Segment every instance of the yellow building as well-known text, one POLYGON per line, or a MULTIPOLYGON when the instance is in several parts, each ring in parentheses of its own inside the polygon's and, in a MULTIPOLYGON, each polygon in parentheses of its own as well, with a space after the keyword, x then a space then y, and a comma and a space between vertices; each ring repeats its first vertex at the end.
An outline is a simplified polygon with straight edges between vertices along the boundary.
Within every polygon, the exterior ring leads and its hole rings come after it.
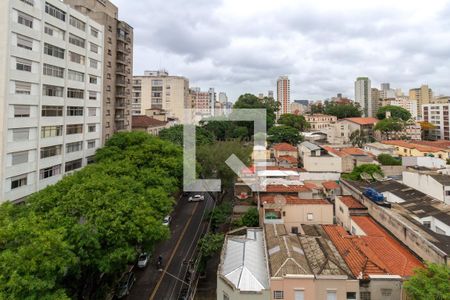
POLYGON ((427 145, 417 144, 413 142, 409 142, 401 140, 391 140, 389 141, 382 141, 383 144, 393 145, 395 148, 395 155, 400 156, 410 156, 417 157, 430 156, 438 158, 446 159, 450 157, 448 152, 440 148, 432 146, 427 145))
POLYGON ((420 115, 421 113, 421 108, 423 104, 429 104, 431 101, 432 103, 433 95, 432 89, 429 88, 428 85, 421 85, 421 87, 419 88, 410 89, 409 92, 409 99, 417 101, 417 111, 420 115))

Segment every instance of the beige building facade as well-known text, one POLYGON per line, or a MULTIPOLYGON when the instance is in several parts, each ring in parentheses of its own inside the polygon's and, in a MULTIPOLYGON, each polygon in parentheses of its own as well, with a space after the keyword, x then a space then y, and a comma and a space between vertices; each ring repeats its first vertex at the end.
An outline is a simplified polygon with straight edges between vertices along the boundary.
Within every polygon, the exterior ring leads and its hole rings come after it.
POLYGON ((322 130, 326 128, 330 127, 337 122, 337 118, 338 117, 329 115, 321 114, 313 114, 311 115, 309 114, 304 115, 304 116, 306 120, 310 125, 309 131, 310 130, 322 130))
POLYGON ((143 76, 134 76, 133 83, 133 104, 134 110, 140 114, 142 114, 148 109, 161 109, 165 110, 170 118, 176 118, 182 123, 186 120, 186 114, 185 109, 192 109, 192 99, 189 93, 189 82, 187 78, 179 76, 171 76, 165 71, 145 71, 143 76))
POLYGON ((433 94, 432 89, 429 88, 428 85, 421 85, 421 87, 419 88, 410 89, 409 92, 409 99, 415 101, 413 100, 417 101, 417 112, 420 114, 422 111, 422 106, 431 102, 433 98, 433 94))

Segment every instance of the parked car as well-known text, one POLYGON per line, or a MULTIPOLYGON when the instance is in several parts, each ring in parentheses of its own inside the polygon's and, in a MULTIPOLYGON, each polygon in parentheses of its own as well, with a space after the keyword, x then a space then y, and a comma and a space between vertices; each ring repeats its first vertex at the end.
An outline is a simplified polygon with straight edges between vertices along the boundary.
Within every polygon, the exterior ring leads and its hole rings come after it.
POLYGON ((166 216, 163 220, 163 225, 165 226, 169 226, 171 221, 171 216, 167 215, 169 216, 166 216))
POLYGON ((145 268, 147 265, 149 260, 149 256, 151 256, 147 253, 141 253, 139 256, 137 266, 140 268, 145 268))
POLYGON ((122 278, 119 284, 118 289, 117 296, 119 299, 122 298, 127 297, 125 296, 129 295, 130 291, 134 284, 136 280, 135 274, 132 272, 127 272, 122 278))
POLYGON ((196 195, 189 197, 188 201, 191 202, 203 201, 204 200, 204 196, 199 194, 196 194, 196 195))

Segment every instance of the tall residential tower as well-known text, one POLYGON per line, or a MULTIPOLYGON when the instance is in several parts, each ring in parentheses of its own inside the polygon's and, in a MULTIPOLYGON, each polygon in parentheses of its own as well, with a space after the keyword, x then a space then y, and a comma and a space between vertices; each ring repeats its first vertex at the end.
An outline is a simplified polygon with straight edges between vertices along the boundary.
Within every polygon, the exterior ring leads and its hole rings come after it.
POLYGON ((278 115, 285 114, 290 112, 290 81, 288 77, 289 76, 280 76, 277 81, 277 101, 281 104, 279 112, 278 110, 278 115))
POLYGON ((355 82, 355 102, 359 103, 363 111, 364 115, 364 116, 368 117, 373 115, 372 108, 371 84, 370 78, 366 77, 358 77, 355 82))
POLYGON ((63 1, 104 26, 104 43, 101 50, 103 51, 105 60, 103 68, 104 79, 103 86, 103 118, 102 139, 103 143, 116 132, 121 131, 131 131, 131 97, 133 69, 133 28, 125 22, 118 19, 118 8, 108 0, 65 0, 63 1))

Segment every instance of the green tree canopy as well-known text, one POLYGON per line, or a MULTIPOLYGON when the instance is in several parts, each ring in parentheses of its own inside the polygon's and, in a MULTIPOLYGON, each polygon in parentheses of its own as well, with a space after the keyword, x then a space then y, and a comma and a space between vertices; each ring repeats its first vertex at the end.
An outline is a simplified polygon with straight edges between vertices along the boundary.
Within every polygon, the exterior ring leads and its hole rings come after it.
POLYGON ((328 115, 332 115, 337 117, 339 119, 354 117, 361 117, 362 115, 362 111, 358 103, 342 103, 330 102, 325 105, 323 112, 324 113, 328 115))
POLYGON ((295 128, 288 126, 284 125, 280 125, 282 126, 276 126, 271 128, 268 132, 268 140, 273 143, 278 143, 285 142, 294 145, 296 145, 303 140, 303 136, 300 135, 298 130, 295 128))
MULTIPOLYGON (((247 93, 240 96, 232 108, 239 109, 257 109, 261 108, 266 109, 267 126, 267 130, 274 126, 276 118, 276 113, 279 109, 279 103, 272 98, 266 97, 261 99, 256 96, 252 94, 247 93)), ((249 135, 253 135, 253 122, 245 122, 244 124, 238 126, 247 126, 249 135)))
POLYGON ((370 175, 377 173, 383 175, 383 173, 379 165, 373 164, 363 164, 359 166, 357 166, 353 169, 351 173, 347 174, 343 174, 342 177, 345 179, 355 180, 356 181, 361 179, 360 175, 362 174, 360 173, 366 173, 370 175))
POLYGON ((405 126, 405 122, 403 120, 395 118, 388 118, 381 120, 374 126, 374 130, 378 130, 387 138, 385 139, 389 139, 390 135, 394 133, 394 135, 403 130, 405 126))
POLYGON ((443 264, 427 263, 426 268, 419 268, 415 270, 415 274, 408 279, 404 284, 404 287, 409 297, 414 300, 426 300, 430 299, 437 300, 450 300, 450 268, 446 265, 443 264))
MULTIPOLYGON (((183 125, 175 125, 175 126, 161 130, 159 134, 159 137, 164 140, 183 147, 183 125)), ((213 132, 199 126, 196 126, 196 141, 197 145, 202 145, 212 143, 216 138, 213 132)))
POLYGON ((351 143, 353 146, 357 146, 361 148, 365 144, 373 141, 373 138, 370 136, 368 134, 365 130, 355 130, 350 134, 349 139, 351 143))
POLYGON ((305 117, 301 115, 289 114, 282 114, 278 120, 278 124, 280 124, 288 126, 295 128, 300 131, 304 131, 309 128, 310 128, 310 124, 306 121, 305 117))
POLYGON ((391 115, 391 118, 400 119, 404 121, 407 121, 411 119, 411 113, 407 110, 398 106, 388 105, 380 108, 379 109, 376 115, 378 119, 382 120, 386 118, 386 112, 390 111, 391 115))
POLYGON ((388 154, 379 154, 377 158, 378 161, 383 165, 393 166, 394 165, 401 165, 402 163, 401 159, 400 158, 396 158, 388 154))

